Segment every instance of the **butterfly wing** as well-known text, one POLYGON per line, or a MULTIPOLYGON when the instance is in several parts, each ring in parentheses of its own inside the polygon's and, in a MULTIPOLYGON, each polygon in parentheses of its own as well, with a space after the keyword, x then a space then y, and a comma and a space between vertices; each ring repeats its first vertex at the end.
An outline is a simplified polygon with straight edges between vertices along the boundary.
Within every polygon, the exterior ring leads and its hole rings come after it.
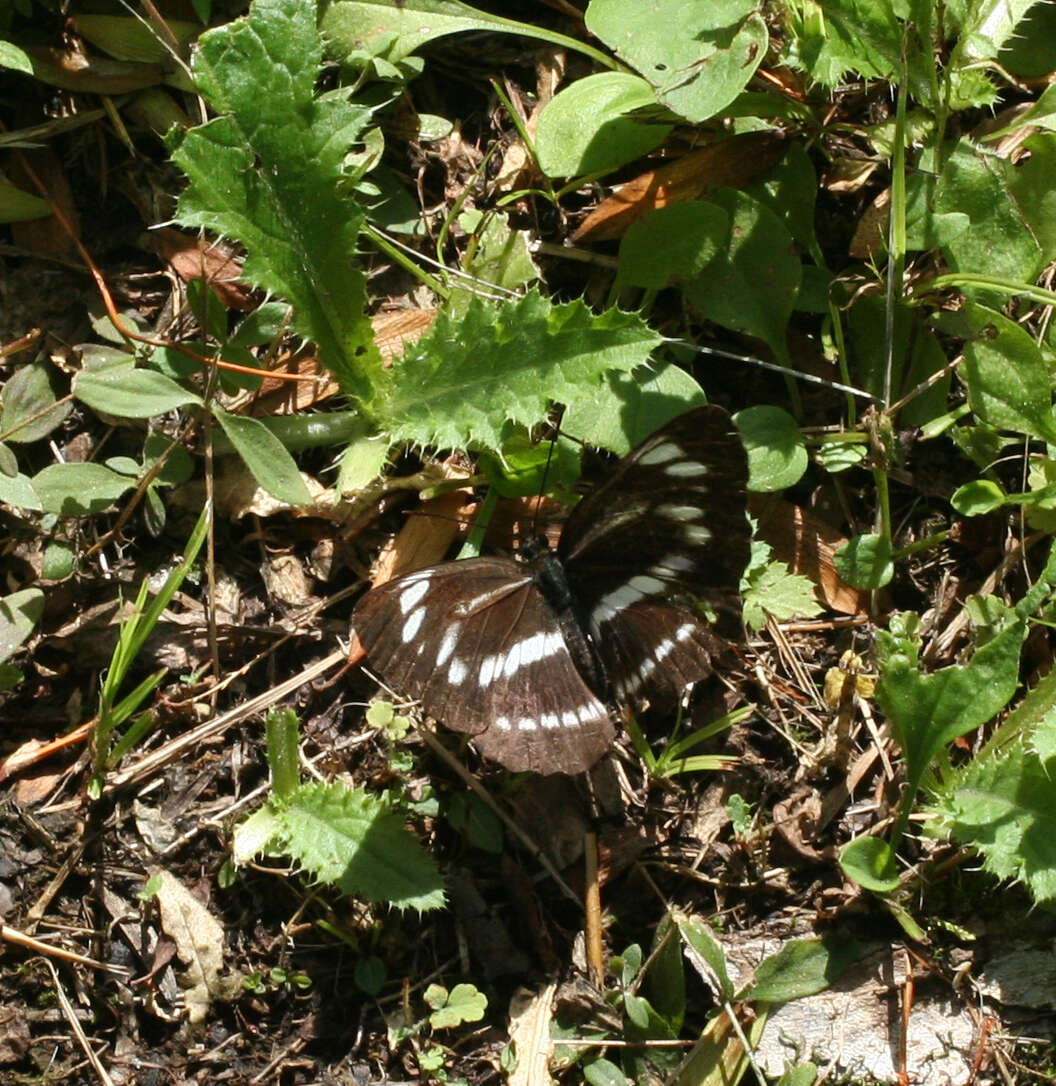
POLYGON ((513 771, 577 773, 591 767, 612 742, 613 728, 608 711, 579 674, 563 638, 557 616, 541 594, 529 570, 506 558, 483 557, 435 566, 397 578, 366 593, 355 609, 352 623, 370 663, 389 686, 420 701, 424 712, 452 729, 473 735, 480 752, 513 771))
POLYGON ((573 510, 560 540, 559 553, 584 628, 589 632, 617 697, 632 703, 669 704, 688 683, 710 674, 712 657, 737 628, 740 614, 739 581, 749 559, 750 529, 746 516, 747 457, 729 414, 713 404, 693 409, 668 422, 622 460, 608 479, 573 510), (714 622, 703 618, 699 604, 714 617, 714 622))

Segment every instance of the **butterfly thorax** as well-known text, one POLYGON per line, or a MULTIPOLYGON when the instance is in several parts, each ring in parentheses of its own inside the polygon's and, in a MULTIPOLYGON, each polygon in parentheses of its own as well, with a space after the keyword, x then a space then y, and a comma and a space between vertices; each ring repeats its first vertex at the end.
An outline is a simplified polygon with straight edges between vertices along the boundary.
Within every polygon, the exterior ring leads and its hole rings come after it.
POLYGON ((592 689, 605 698, 608 693, 608 686, 601 664, 584 631, 583 616, 578 613, 562 562, 541 536, 522 545, 521 556, 531 570, 534 581, 547 602, 556 614, 564 640, 577 669, 592 689))

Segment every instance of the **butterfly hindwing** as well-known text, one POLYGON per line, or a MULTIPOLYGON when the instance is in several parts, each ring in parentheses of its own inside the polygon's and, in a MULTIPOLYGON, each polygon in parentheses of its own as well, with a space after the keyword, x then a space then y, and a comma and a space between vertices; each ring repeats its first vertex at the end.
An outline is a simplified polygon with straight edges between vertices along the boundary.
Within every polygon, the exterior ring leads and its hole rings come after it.
POLYGON ((729 414, 719 407, 707 406, 690 410, 667 423, 619 462, 611 476, 573 510, 562 535, 558 551, 582 622, 591 637, 616 696, 632 703, 669 703, 688 683, 706 676, 724 634, 733 634, 740 612, 738 585, 749 556, 750 530, 745 511, 748 460, 729 414), (713 614, 716 630, 702 617, 697 601, 713 614))
POLYGON ((565 644, 557 618, 526 567, 505 558, 484 557, 440 565, 403 576, 371 590, 357 605, 352 623, 371 664, 394 689, 420 701, 424 712, 452 729, 473 735, 482 753, 514 771, 575 773, 590 767, 613 740, 613 728, 606 707, 581 678, 565 644))

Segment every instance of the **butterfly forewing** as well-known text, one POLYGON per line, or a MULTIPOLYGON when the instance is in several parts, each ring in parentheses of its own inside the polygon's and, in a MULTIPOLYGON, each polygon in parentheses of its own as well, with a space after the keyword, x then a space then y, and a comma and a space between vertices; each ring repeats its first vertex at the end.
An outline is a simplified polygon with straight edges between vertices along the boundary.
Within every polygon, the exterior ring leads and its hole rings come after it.
POLYGON ((530 570, 508 559, 486 557, 444 564, 400 577, 370 591, 357 605, 352 623, 370 663, 393 688, 420 701, 424 712, 458 731, 472 734, 482 753, 514 771, 575 773, 590 767, 612 741, 613 729, 607 709, 580 676, 565 644, 557 617, 537 587, 530 570))
POLYGON ((610 478, 575 508, 561 537, 559 553, 582 623, 591 636, 617 698, 633 702, 667 703, 688 684, 711 673, 711 659, 721 642, 698 609, 698 601, 713 613, 718 634, 732 634, 740 610, 738 585, 749 556, 750 530, 745 514, 747 459, 731 418, 723 409, 707 405, 682 414, 655 432, 619 463, 610 478))

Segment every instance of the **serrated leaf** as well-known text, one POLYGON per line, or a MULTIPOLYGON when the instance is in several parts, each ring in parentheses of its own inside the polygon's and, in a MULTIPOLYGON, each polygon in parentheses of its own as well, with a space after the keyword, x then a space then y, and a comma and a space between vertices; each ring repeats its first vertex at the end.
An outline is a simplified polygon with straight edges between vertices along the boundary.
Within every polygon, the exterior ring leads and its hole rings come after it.
POLYGON ((57 463, 45 468, 32 479, 31 483, 44 511, 65 516, 87 516, 107 510, 128 491, 136 485, 136 480, 96 463, 57 463))
POLYGON ((765 626, 767 614, 779 622, 798 617, 809 618, 820 614, 823 609, 819 604, 815 595, 813 583, 805 576, 791 572, 785 562, 771 561, 761 570, 752 572, 742 593, 744 605, 744 622, 753 630, 760 630, 765 626))
POLYGON ((270 494, 292 506, 305 505, 311 502, 311 496, 292 458, 280 441, 260 420, 244 416, 235 416, 214 407, 213 413, 226 435, 258 484, 270 494))
POLYGON ((282 848, 317 878, 338 885, 344 892, 376 901, 385 901, 398 908, 414 908, 422 911, 442 906, 444 898, 442 882, 432 859, 404 826, 402 818, 376 797, 362 789, 351 789, 339 784, 311 784, 298 789, 281 809, 282 848))
POLYGON ((179 201, 177 220, 192 227, 204 227, 242 242, 248 251, 241 277, 285 297, 295 307, 294 329, 318 344, 321 357, 348 394, 369 400, 379 361, 365 310, 365 275, 352 264, 365 212, 346 195, 343 158, 369 119, 369 110, 337 96, 314 97, 314 87, 323 54, 314 5, 295 0, 255 0, 248 17, 202 35, 192 67, 199 90, 221 116, 186 133, 172 157, 191 181, 179 201))
POLYGON ((543 418, 554 401, 587 410, 605 398, 605 380, 613 371, 626 373, 643 363, 661 340, 637 314, 611 309, 595 315, 580 301, 553 306, 535 290, 518 301, 498 306, 474 299, 460 321, 441 314, 431 329, 379 383, 376 410, 380 425, 393 440, 444 448, 474 447, 499 452, 504 422, 510 421, 529 428, 543 418))
POLYGON ((1043 762, 1036 753, 1020 742, 1002 748, 989 757, 975 759, 964 771, 953 794, 944 801, 943 808, 952 834, 961 843, 975 847, 983 857, 985 867, 999 879, 1015 878, 1023 882, 1038 902, 1056 902, 1056 787, 1053 782, 1053 764, 1043 762))
POLYGON ((201 397, 159 372, 143 369, 126 369, 122 367, 112 367, 100 370, 82 370, 74 377, 73 390, 74 396, 93 409, 121 418, 138 419, 153 417, 190 404, 202 405, 201 397))

